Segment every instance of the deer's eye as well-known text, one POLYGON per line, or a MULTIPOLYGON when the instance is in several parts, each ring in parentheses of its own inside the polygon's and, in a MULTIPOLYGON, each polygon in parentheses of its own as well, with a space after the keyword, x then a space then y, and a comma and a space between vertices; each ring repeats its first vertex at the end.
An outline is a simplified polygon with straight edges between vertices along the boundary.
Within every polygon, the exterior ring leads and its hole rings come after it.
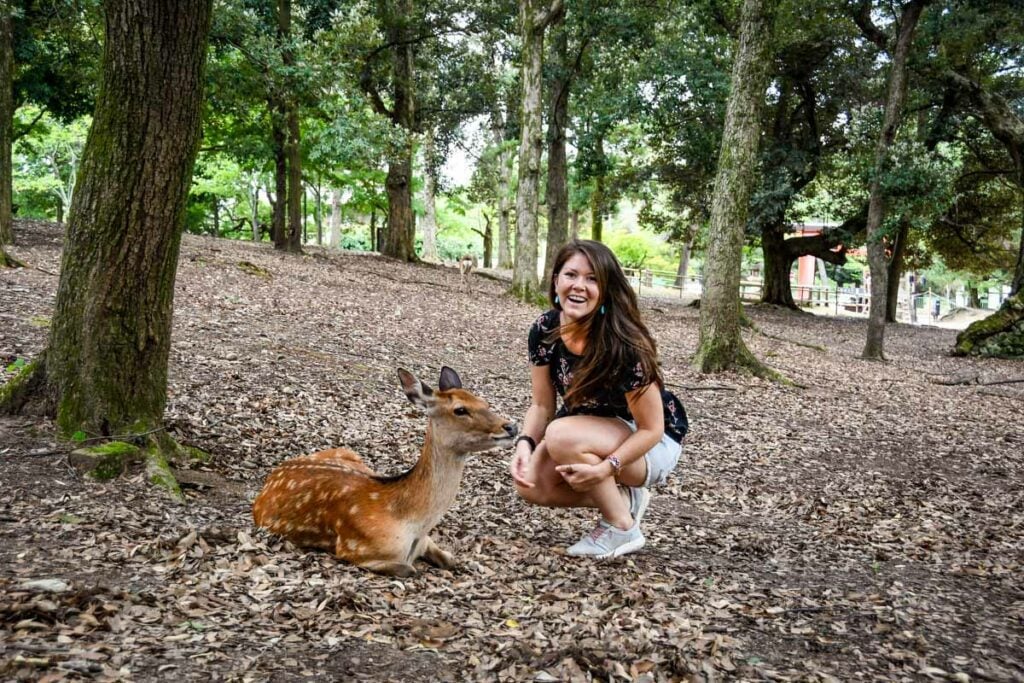
POLYGON ((460 416, 464 416, 469 415, 469 411, 465 407, 459 406, 453 409, 453 414, 460 416))

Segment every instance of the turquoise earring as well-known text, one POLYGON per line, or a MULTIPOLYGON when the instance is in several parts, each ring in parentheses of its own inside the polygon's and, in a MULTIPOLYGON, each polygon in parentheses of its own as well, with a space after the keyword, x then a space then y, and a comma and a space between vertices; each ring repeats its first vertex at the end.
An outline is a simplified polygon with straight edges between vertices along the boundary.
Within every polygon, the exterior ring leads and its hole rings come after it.
POLYGON ((602 304, 599 311, 601 315, 604 315, 605 313, 605 306, 602 304))
POLYGON ((560 299, 558 295, 556 294, 554 298, 554 302, 556 306, 557 305, 560 303, 560 299))

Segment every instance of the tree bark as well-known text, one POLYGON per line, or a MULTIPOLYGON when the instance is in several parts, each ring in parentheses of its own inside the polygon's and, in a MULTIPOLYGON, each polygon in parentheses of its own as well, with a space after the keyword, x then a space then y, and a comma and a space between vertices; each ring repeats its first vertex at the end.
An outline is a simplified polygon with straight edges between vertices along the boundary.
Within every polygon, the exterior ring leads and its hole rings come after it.
MULTIPOLYGON (((61 271, 47 351, 35 369, 64 437, 80 431, 90 435, 136 435, 166 452, 170 439, 161 431, 166 398, 175 276, 187 198, 200 131, 204 63, 212 0, 111 0, 106 3, 106 27, 101 80, 93 123, 84 149, 78 187, 71 208, 62 257, 61 271)), ((169 486, 174 481, 161 457, 165 474, 150 470, 151 478, 169 486)))
POLYGON ((435 197, 436 193, 436 179, 434 166, 435 144, 433 134, 429 133, 425 136, 424 149, 424 178, 423 197, 424 211, 421 223, 422 241, 422 255, 425 260, 437 262, 439 258, 437 247, 437 230, 435 197))
POLYGON ((492 126, 492 141, 499 151, 496 157, 497 171, 497 202, 498 224, 498 269, 513 269, 513 262, 510 245, 511 223, 511 205, 509 194, 511 181, 510 156, 509 152, 505 150, 505 141, 504 132, 505 128, 504 113, 495 116, 492 126))
POLYGON ((274 178, 275 182, 275 196, 271 200, 272 209, 271 238, 276 250, 287 250, 288 241, 287 228, 287 211, 288 177, 286 118, 284 105, 276 99, 271 99, 269 103, 271 112, 272 126, 272 144, 275 166, 274 178))
POLYGON ((331 213, 329 225, 329 246, 336 249, 339 248, 341 239, 341 192, 336 189, 332 189, 331 194, 331 213))
POLYGON ((875 151, 873 180, 871 181, 866 229, 867 237, 867 255, 871 278, 870 289, 871 298, 866 341, 862 356, 871 359, 884 359, 884 337, 888 296, 888 268, 886 254, 887 241, 884 234, 883 225, 886 209, 882 185, 882 175, 885 171, 889 151, 894 141, 900 124, 907 87, 908 72, 907 65, 916 27, 924 8, 931 0, 911 0, 902 10, 896 42, 892 57, 882 129, 875 151))
POLYGON ((516 208, 516 248, 513 271, 512 294, 524 301, 535 301, 543 295, 537 272, 538 262, 539 187, 542 170, 542 83, 544 35, 547 28, 563 11, 563 0, 552 0, 550 6, 541 6, 541 0, 519 0, 521 47, 521 135, 519 151, 519 183, 516 208))
POLYGON ((7 0, 0 0, 0 267, 7 267, 11 264, 4 248, 14 243, 13 222, 12 150, 13 140, 13 119, 14 113, 13 84, 14 72, 12 3, 7 0))
MULTIPOLYGON (((594 178, 594 186, 591 198, 591 239, 598 241, 603 241, 603 220, 605 208, 605 176, 602 169, 594 178)), ((603 137, 598 137, 595 144, 595 154, 597 158, 596 166, 600 169, 605 168, 603 137)))
POLYGON ((740 335, 740 310, 739 287, 744 229, 755 184, 761 119, 768 80, 769 48, 772 38, 776 0, 744 0, 741 11, 739 44, 731 76, 731 85, 714 189, 710 225, 709 245, 704 271, 704 291, 701 304, 699 343, 693 365, 701 372, 713 372, 745 367, 760 375, 770 374, 747 349, 740 335))
MULTIPOLYGON (((285 195, 279 193, 277 201, 286 204, 287 227, 279 248, 292 253, 301 253, 304 228, 302 201, 304 194, 302 183, 301 148, 301 136, 297 100, 287 76, 281 104, 284 118, 284 155, 287 166, 287 191, 285 195)), ((295 61, 294 55, 290 46, 292 5, 291 0, 278 0, 278 35, 282 50, 282 62, 286 70, 293 68, 295 61)))
POLYGON ((910 222, 908 216, 902 216, 897 233, 894 237, 891 257, 889 258, 887 278, 890 285, 887 289, 886 312, 886 323, 895 323, 898 305, 899 288, 898 284, 902 275, 907 241, 909 237, 910 222))
POLYGON ((563 28, 554 34, 553 51, 557 60, 556 74, 551 83, 550 94, 548 131, 548 171, 546 193, 546 202, 548 214, 548 232, 543 272, 545 276, 551 272, 557 251, 568 241, 568 167, 566 153, 566 133, 569 111, 569 101, 572 66, 569 62, 567 30, 563 28))
POLYGON ((383 254, 405 261, 416 261, 415 246, 415 226, 412 202, 413 135, 416 127, 414 100, 415 80, 413 46, 406 20, 413 15, 413 0, 378 1, 378 13, 385 29, 385 37, 390 48, 392 67, 392 108, 387 107, 374 85, 368 63, 361 78, 361 86, 369 95, 374 109, 380 114, 388 117, 407 137, 390 155, 385 186, 388 198, 387 229, 379 249, 383 254))
POLYGON ((781 306, 796 310, 798 309, 793 297, 790 282, 790 275, 793 263, 796 259, 787 248, 785 237, 785 226, 783 222, 774 221, 762 227, 762 250, 764 262, 764 271, 761 302, 781 306))

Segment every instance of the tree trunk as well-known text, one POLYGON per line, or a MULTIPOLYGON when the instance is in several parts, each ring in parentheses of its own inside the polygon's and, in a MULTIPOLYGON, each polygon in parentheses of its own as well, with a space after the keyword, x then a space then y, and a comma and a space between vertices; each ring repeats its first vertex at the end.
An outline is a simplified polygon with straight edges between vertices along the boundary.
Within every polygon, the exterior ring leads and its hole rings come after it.
POLYGON ((219 212, 219 199, 215 196, 212 203, 213 215, 212 214, 213 221, 212 236, 216 237, 220 237, 219 212))
POLYGON ((709 246, 704 269, 704 291, 701 304, 699 346, 693 363, 702 373, 729 370, 743 366, 758 374, 770 374, 747 349, 740 335, 740 305, 739 292, 742 249, 750 199, 755 186, 761 118, 768 81, 769 51, 773 29, 776 0, 744 0, 741 11, 739 44, 731 76, 731 86, 715 183, 710 224, 709 246))
POLYGON ((389 204, 387 222, 387 232, 382 251, 386 255, 405 261, 417 261, 415 250, 415 227, 412 203, 413 135, 415 128, 415 114, 414 101, 415 79, 412 43, 406 18, 413 16, 413 0, 397 0, 394 14, 388 16, 386 31, 388 41, 392 46, 393 82, 393 103, 392 120, 407 138, 389 160, 386 188, 389 204))
MULTIPOLYGON (((304 231, 304 219, 302 205, 304 190, 302 183, 301 138, 298 105, 290 84, 286 80, 287 90, 283 101, 286 133, 285 154, 287 164, 287 229, 282 248, 290 253, 301 253, 304 231)), ((294 55, 288 46, 291 39, 291 24, 292 4, 291 0, 278 0, 279 38, 282 45, 282 61, 286 70, 293 68, 295 61, 294 55)), ((278 201, 284 201, 284 196, 279 194, 278 201)))
POLYGON ((14 115, 13 84, 14 73, 12 4, 7 0, 0 0, 0 267, 6 267, 10 265, 8 257, 3 247, 14 243, 13 222, 12 150, 13 140, 13 119, 14 115))
POLYGON ((887 290, 886 311, 886 323, 895 323, 898 304, 899 288, 898 284, 901 279, 906 248, 906 243, 909 237, 910 222, 909 217, 904 215, 901 219, 897 233, 894 238, 891 256, 889 260, 887 277, 890 285, 887 290))
POLYGON ((867 255, 871 278, 870 291, 871 297, 866 341, 862 356, 871 359, 884 359, 884 336, 888 295, 888 269, 886 255, 886 240, 882 228, 886 210, 881 177, 885 170, 889 151, 895 139, 900 123, 906 93, 908 73, 907 65, 915 29, 924 7, 931 0, 913 0, 902 9, 897 39, 893 54, 881 135, 876 146, 873 178, 871 182, 866 230, 867 236, 867 255))
POLYGON ((603 137, 598 137, 595 146, 596 165, 599 170, 594 179, 594 186, 591 198, 591 239, 598 241, 603 241, 603 219, 605 211, 605 176, 604 172, 605 164, 604 142, 603 137))
POLYGON ((331 213, 329 227, 329 246, 336 249, 339 248, 341 240, 341 192, 336 189, 332 189, 331 194, 331 213))
POLYGON ((423 259, 436 262, 440 260, 437 249, 437 231, 435 198, 436 190, 436 181, 434 165, 435 144, 432 132, 425 135, 424 154, 424 180, 423 195, 424 211, 421 223, 423 259))
POLYGON ((569 62, 567 30, 563 28, 554 33, 553 50, 557 60, 556 74, 551 84, 548 132, 548 171, 546 193, 546 202, 548 214, 548 229, 544 267, 545 277, 550 274, 558 251, 568 240, 568 168, 566 154, 566 135, 572 66, 569 62))
POLYGON ((283 104, 272 99, 270 103, 272 124, 272 143, 275 165, 275 197, 271 199, 272 209, 271 237, 276 250, 287 250, 288 241, 286 221, 287 215, 288 178, 286 119, 283 104))
POLYGON ((543 296, 537 272, 538 262, 539 187, 542 170, 542 81, 545 28, 562 13, 562 0, 552 0, 550 7, 541 7, 541 0, 519 0, 521 47, 521 135, 519 151, 519 183, 516 207, 516 247, 513 272, 512 294, 524 301, 534 301, 543 296))
POLYGON ((574 240, 578 239, 579 233, 579 226, 580 212, 577 210, 573 210, 570 215, 570 239, 574 240))
POLYGON ((781 220, 776 220, 764 225, 762 229, 762 248, 764 263, 764 271, 761 302, 797 310, 798 307, 794 300, 790 283, 790 274, 795 258, 787 248, 785 236, 785 223, 781 220))
POLYGON ((254 179, 252 183, 252 190, 250 198, 251 204, 251 217, 252 239, 255 242, 260 242, 262 239, 262 234, 259 222, 259 215, 258 211, 259 205, 259 183, 254 179))
POLYGON ((680 245, 680 255, 675 282, 675 285, 681 289, 685 289, 687 280, 691 253, 691 246, 690 242, 685 242, 680 245))
POLYGON ((504 125, 503 114, 496 117, 492 127, 492 140, 499 150, 496 158, 497 168, 497 202, 498 224, 498 269, 513 269, 513 263, 510 245, 510 223, 511 205, 509 197, 509 192, 511 180, 510 157, 509 152, 505 150, 504 125))
POLYGON ((94 118, 84 150, 79 181, 70 212, 48 347, 35 371, 41 374, 44 393, 55 402, 57 424, 64 437, 80 431, 90 436, 132 435, 150 442, 150 478, 180 494, 163 457, 174 444, 161 430, 166 399, 175 276, 187 198, 200 131, 204 59, 212 0, 112 0, 106 4, 106 28, 101 79, 94 118))

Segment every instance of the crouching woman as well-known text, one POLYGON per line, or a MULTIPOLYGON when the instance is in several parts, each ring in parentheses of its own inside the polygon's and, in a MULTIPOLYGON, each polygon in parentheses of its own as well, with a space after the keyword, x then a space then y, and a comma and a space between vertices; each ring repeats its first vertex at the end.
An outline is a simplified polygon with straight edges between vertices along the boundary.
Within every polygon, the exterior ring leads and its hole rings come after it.
POLYGON ((532 397, 510 467, 518 494, 529 503, 554 507, 595 507, 600 515, 595 527, 567 550, 568 555, 602 558, 618 556, 638 550, 646 543, 639 525, 650 501, 650 488, 663 482, 679 460, 688 422, 680 399, 665 390, 658 365, 655 342, 641 318, 636 297, 612 251, 598 241, 574 240, 562 248, 555 259, 548 292, 553 308, 534 321, 528 336, 532 397))

